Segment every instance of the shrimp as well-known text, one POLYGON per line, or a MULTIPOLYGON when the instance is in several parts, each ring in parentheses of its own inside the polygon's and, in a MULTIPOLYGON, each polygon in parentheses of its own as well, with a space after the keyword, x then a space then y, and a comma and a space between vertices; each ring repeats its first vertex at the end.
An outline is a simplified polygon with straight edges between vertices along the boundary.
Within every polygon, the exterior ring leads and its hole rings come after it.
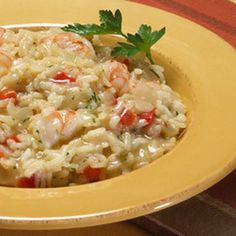
POLYGON ((35 117, 33 124, 33 132, 35 137, 40 139, 43 144, 46 148, 50 148, 61 140, 69 139, 72 135, 73 136, 76 131, 81 128, 81 125, 80 118, 75 111, 71 110, 63 110, 59 111, 54 111, 45 116, 39 115, 35 117))
POLYGON ((56 35, 42 38, 39 40, 39 44, 42 44, 49 45, 53 43, 56 43, 60 48, 69 50, 73 52, 77 55, 86 54, 84 55, 91 56, 95 56, 95 53, 93 48, 91 44, 88 40, 77 35, 73 33, 66 32, 64 33, 60 33, 56 35))
POLYGON ((128 92, 129 88, 128 82, 130 77, 129 72, 125 64, 112 60, 110 60, 104 63, 104 68, 105 74, 111 84, 115 89, 117 93, 117 95, 121 95, 125 93, 126 92, 128 92))
POLYGON ((78 51, 82 50, 87 46, 80 41, 78 39, 76 42, 75 37, 73 33, 61 33, 55 36, 54 37, 54 43, 55 41, 58 45, 60 47, 64 49, 66 48, 70 48, 74 50, 75 51, 79 50, 78 51), (78 45, 76 44, 77 42, 78 41, 78 45))
POLYGON ((139 80, 135 80, 133 79, 129 81, 129 90, 131 94, 138 98, 142 98, 141 99, 154 105, 155 105, 157 98, 158 100, 158 95, 157 91, 160 90, 160 86, 159 82, 155 81, 148 81, 143 79, 139 80))
POLYGON ((0 51, 0 76, 2 76, 8 73, 12 64, 12 60, 11 57, 10 57, 4 53, 0 51))
POLYGON ((4 38, 3 37, 6 31, 6 29, 2 28, 0 28, 0 46, 3 44, 4 40, 4 38))
POLYGON ((59 111, 61 112, 57 111, 53 112, 52 115, 60 121, 62 130, 65 128, 66 124, 72 120, 76 114, 76 112, 72 110, 69 110, 65 111, 59 111))

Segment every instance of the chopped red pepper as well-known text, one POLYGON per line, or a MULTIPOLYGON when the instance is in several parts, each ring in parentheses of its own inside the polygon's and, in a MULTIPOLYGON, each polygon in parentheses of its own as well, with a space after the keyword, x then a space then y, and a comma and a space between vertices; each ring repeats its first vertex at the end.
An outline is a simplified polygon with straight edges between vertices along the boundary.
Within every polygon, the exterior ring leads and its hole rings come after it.
POLYGON ((5 157, 5 153, 2 151, 0 151, 0 158, 4 158, 5 157))
POLYGON ((7 141, 10 140, 12 140, 16 142, 17 143, 21 142, 20 141, 17 137, 16 135, 12 135, 8 137, 7 137, 3 143, 1 144, 6 145, 7 145, 7 141))
POLYGON ((49 80, 55 83, 66 84, 74 82, 76 82, 76 78, 70 76, 66 73, 62 71, 60 71, 54 76, 55 77, 49 80))
POLYGON ((122 62, 123 63, 128 67, 130 64, 130 62, 128 58, 124 58, 122 62))
POLYGON ((101 169, 99 168, 93 168, 89 166, 87 166, 83 171, 83 173, 89 182, 94 182, 99 180, 100 179, 101 169))
POLYGON ((17 95, 16 91, 12 89, 6 88, 0 91, 0 98, 1 100, 10 99, 14 99, 16 102, 17 95))
POLYGON ((130 62, 129 58, 125 57, 118 57, 115 59, 119 62, 120 62, 124 64, 128 67, 129 67, 130 63, 130 62))
POLYGON ((17 183, 17 187, 28 188, 35 188, 36 186, 35 176, 34 174, 30 177, 24 177, 19 179, 17 183))
POLYGON ((118 103, 118 99, 116 97, 113 102, 114 103, 112 104, 116 106, 118 103))
POLYGON ((20 142, 20 141, 17 136, 18 135, 13 135, 9 136, 6 140, 12 140, 18 143, 20 142))
POLYGON ((144 112, 139 115, 139 119, 142 120, 142 119, 146 120, 146 121, 148 124, 152 123, 153 119, 154 119, 155 109, 149 112, 144 112))
POLYGON ((121 124, 125 126, 131 126, 135 120, 136 118, 136 114, 130 111, 126 108, 122 111, 122 112, 120 116, 121 119, 120 120, 121 124))

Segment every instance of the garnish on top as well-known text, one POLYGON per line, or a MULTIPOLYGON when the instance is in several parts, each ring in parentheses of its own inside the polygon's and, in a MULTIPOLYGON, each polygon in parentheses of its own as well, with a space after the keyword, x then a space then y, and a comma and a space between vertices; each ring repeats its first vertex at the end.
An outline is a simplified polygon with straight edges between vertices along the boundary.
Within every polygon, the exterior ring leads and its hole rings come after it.
POLYGON ((155 63, 151 54, 151 48, 165 33, 165 26, 159 30, 152 31, 152 27, 144 24, 141 25, 138 30, 137 33, 133 34, 127 33, 128 34, 123 33, 122 28, 122 16, 120 10, 117 9, 114 14, 109 10, 100 10, 99 13, 100 25, 94 24, 87 24, 83 25, 79 23, 70 24, 62 28, 64 31, 76 33, 77 34, 86 36, 87 35, 110 34, 119 35, 125 38, 127 41, 126 43, 122 42, 118 42, 119 46, 114 47, 111 53, 112 56, 126 56, 131 57, 135 55, 140 52, 145 54, 151 64, 155 64, 155 63))

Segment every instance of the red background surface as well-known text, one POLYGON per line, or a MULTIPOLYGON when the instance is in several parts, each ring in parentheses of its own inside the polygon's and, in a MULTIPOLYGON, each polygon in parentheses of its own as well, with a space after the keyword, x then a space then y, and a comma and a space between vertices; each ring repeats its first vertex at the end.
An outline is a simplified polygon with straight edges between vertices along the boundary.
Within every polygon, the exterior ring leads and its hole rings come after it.
POLYGON ((213 31, 223 38, 236 48, 236 4, 227 0, 132 0, 135 2, 144 4, 159 8, 179 15, 189 19, 213 31))

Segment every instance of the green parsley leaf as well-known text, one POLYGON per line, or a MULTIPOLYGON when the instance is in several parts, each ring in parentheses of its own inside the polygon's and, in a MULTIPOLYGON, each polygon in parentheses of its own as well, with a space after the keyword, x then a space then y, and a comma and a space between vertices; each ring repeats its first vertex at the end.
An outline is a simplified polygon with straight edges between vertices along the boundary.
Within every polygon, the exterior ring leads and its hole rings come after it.
POLYGON ((81 35, 90 35, 101 34, 105 34, 104 28, 103 30, 100 26, 94 24, 90 24, 84 25, 77 23, 76 23, 73 25, 70 24, 62 28, 64 31, 71 32, 81 35))
POLYGON ((144 52, 146 56, 152 64, 155 64, 151 54, 151 48, 165 33, 165 27, 158 31, 153 31, 152 33, 152 29, 151 26, 144 25, 142 24, 139 28, 138 32, 134 35, 132 34, 128 34, 128 42, 132 43, 136 47, 137 51, 144 52))
POLYGON ((126 56, 131 57, 138 53, 139 51, 140 50, 136 47, 130 44, 124 43, 119 43, 120 46, 115 47, 112 51, 111 54, 113 56, 126 56))
POLYGON ((109 10, 100 10, 99 13, 100 17, 101 27, 107 31, 114 34, 122 34, 122 29, 121 31, 122 23, 122 16, 120 11, 118 10, 116 10, 114 16, 113 13, 109 10))
POLYGON ((99 13, 100 25, 94 24, 87 24, 83 25, 78 23, 71 24, 66 26, 62 28, 64 31, 73 32, 80 35, 85 35, 108 34, 114 34, 122 36, 127 40, 127 43, 118 43, 119 45, 112 50, 111 55, 114 56, 126 56, 131 57, 139 53, 144 53, 149 60, 151 64, 155 64, 151 54, 151 48, 165 33, 165 27, 159 30, 153 31, 152 30, 151 26, 143 24, 140 26, 137 33, 133 34, 128 33, 127 35, 122 32, 122 15, 119 9, 117 9, 114 14, 109 10, 100 10, 99 13))
POLYGON ((118 10, 117 9, 114 15, 113 14, 110 10, 100 10, 99 12, 99 16, 101 24, 100 25, 94 24, 87 24, 83 25, 78 23, 74 23, 73 25, 70 24, 62 28, 64 31, 78 33, 76 34, 82 35, 86 35, 105 34, 120 34, 122 35, 121 27, 122 23, 122 16, 120 11, 118 10))

